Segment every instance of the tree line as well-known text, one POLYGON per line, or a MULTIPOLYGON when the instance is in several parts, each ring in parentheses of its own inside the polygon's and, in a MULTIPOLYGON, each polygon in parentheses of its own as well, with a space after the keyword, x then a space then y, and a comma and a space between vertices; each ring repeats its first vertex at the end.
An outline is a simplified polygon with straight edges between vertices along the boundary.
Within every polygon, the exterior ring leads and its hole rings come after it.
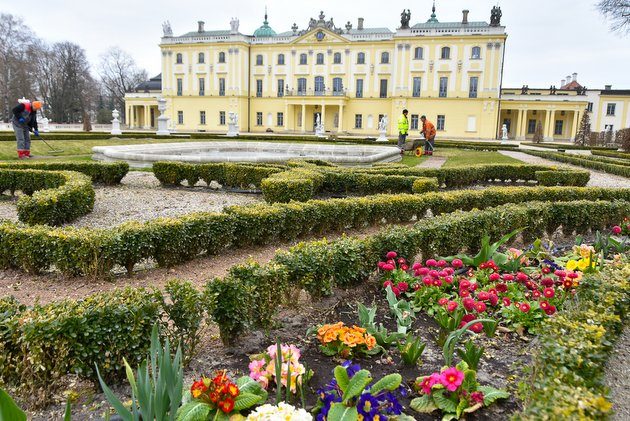
POLYGON ((124 94, 141 82, 147 80, 147 72, 139 68, 131 56, 117 47, 112 47, 100 57, 97 73, 93 73, 85 51, 80 45, 67 41, 49 44, 40 39, 18 16, 2 13, 0 17, 0 121, 9 122, 11 117, 11 110, 21 97, 44 100, 45 106, 43 112, 45 116, 55 123, 83 123, 87 128, 91 121, 106 123, 111 122, 111 111, 115 108, 120 111, 122 120, 125 121, 124 94))

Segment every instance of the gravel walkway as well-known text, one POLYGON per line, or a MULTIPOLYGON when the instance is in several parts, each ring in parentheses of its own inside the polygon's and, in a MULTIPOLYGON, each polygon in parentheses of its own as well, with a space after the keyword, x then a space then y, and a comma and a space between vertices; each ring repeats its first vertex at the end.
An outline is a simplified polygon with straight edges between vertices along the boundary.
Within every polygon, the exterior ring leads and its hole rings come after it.
MULTIPOLYGON (((220 211, 225 207, 233 205, 246 205, 259 202, 263 199, 259 195, 229 193, 224 191, 212 191, 206 187, 184 188, 168 188, 160 187, 159 181, 149 172, 130 171, 119 186, 95 186, 96 199, 93 212, 74 221, 70 225, 78 227, 94 227, 103 228, 116 226, 128 220, 146 221, 160 217, 172 217, 199 211, 220 211)), ((16 198, 9 198, 5 196, 0 201, 0 219, 8 219, 17 221, 17 215, 15 203, 16 198)))
POLYGON ((446 163, 447 159, 447 158, 444 157, 430 156, 429 157, 416 166, 422 168, 440 168, 446 163))
POLYGON ((604 382, 610 389, 613 406, 614 415, 611 419, 614 421, 619 421, 630 420, 630 329, 626 327, 616 343, 607 365, 604 382))
POLYGON ((530 155, 522 152, 500 150, 499 153, 519 160, 529 164, 541 165, 560 166, 581 170, 588 170, 591 174, 590 180, 587 186, 591 187, 626 188, 630 188, 630 179, 619 176, 606 173, 573 165, 561 163, 556 161, 544 159, 539 157, 530 155))

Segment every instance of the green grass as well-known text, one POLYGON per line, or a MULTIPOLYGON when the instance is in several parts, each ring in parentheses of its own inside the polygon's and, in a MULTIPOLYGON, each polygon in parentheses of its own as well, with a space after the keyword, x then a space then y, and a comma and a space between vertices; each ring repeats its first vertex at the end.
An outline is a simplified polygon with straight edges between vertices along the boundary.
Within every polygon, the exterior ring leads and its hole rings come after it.
MULTIPOLYGON (((448 159, 442 168, 449 168, 474 165, 487 164, 517 164, 522 162, 513 158, 503 155, 498 152, 482 151, 459 149, 440 148, 434 153, 433 157, 442 157, 448 159)), ((422 161, 426 159, 426 156, 417 157, 413 155, 404 155, 402 163, 411 167, 419 165, 422 161)))

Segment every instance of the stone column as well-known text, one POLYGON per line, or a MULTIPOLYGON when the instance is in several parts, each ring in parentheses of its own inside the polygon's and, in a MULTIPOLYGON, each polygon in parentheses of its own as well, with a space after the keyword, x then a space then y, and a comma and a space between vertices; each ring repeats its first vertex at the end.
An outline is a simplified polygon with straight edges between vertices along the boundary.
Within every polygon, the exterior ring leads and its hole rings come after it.
POLYGON ((325 113, 326 105, 322 105, 321 118, 321 122, 324 127, 324 132, 325 130, 326 125, 325 120, 325 113))
POLYGON ((546 110, 545 121, 544 120, 543 133, 543 137, 544 141, 550 140, 549 139, 550 120, 551 118, 551 110, 546 110))
POLYGON ((288 104, 285 104, 285 110, 284 114, 283 125, 284 131, 288 131, 289 123, 289 110, 290 108, 288 104))
POLYGON ((520 110, 519 113, 519 117, 518 132, 517 139, 520 140, 525 140, 526 138, 527 116, 527 110, 520 110))
POLYGON ((144 128, 146 129, 150 129, 150 113, 149 106, 145 105, 144 108, 144 128))
POLYGON ((581 112, 577 110, 575 111, 574 112, 573 125, 571 131, 570 138, 573 142, 574 141, 577 135, 579 129, 578 125, 580 124, 581 118, 581 112))
POLYGON ((555 115, 556 111, 552 109, 549 113, 549 128, 548 135, 547 135, 549 140, 552 141, 554 140, 555 124, 555 115))
POLYGON ((340 133, 343 132, 343 117, 344 119, 343 113, 344 109, 344 105, 340 105, 339 108, 339 117, 338 127, 337 131, 340 133))
POLYGON ((302 104, 301 117, 301 125, 302 123, 301 129, 302 133, 305 133, 306 131, 306 105, 304 104, 302 104))

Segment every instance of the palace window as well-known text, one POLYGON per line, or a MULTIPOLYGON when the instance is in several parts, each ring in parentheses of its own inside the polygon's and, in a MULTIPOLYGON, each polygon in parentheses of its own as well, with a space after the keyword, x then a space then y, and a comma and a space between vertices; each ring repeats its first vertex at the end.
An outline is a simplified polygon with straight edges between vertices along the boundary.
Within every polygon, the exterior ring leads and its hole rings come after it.
POLYGON ((536 130, 537 121, 534 119, 530 119, 528 122, 528 134, 534 134, 536 130))
POLYGON ((413 114, 411 115, 410 124, 410 129, 413 130, 418 130, 419 126, 419 115, 417 114, 413 114))
POLYGON ((356 97, 358 98, 362 98, 363 96, 363 90, 364 80, 362 79, 357 79, 356 82, 356 97))
POLYGON ((301 56, 300 57, 299 64, 302 65, 306 65, 308 61, 307 56, 307 54, 303 53, 299 55, 301 56))
POLYGON ((593 102, 589 102, 587 106, 587 112, 592 112, 593 110, 593 104, 594 106, 593 102))
POLYGON ((284 79, 278 79, 277 94, 278 97, 283 97, 285 88, 284 79))
POLYGON ((477 46, 476 46, 472 48, 471 57, 471 59, 480 59, 481 57, 481 48, 477 46))
POLYGON ((362 114, 356 114, 355 117, 355 128, 357 129, 361 129, 362 127, 362 114))
POLYGON ((256 97, 262 97, 263 95, 263 80, 259 79, 257 80, 256 81, 256 97))
POLYGON ((324 63, 324 54, 322 53, 318 53, 316 56, 316 64, 319 65, 323 65, 324 63))
POLYGON ((448 77, 440 77, 439 92, 439 97, 447 97, 448 87, 448 77))
POLYGON ((260 55, 260 54, 256 56, 256 65, 260 66, 263 65, 263 55, 260 55))
POLYGON ((198 82, 199 84, 199 96, 204 96, 205 94, 205 78, 199 78, 198 82))
POLYGON ((616 104, 614 103, 608 103, 607 106, 607 110, 606 115, 609 116, 614 116, 615 114, 616 108, 616 104))
POLYGON ((280 65, 284 65, 285 63, 285 55, 283 54, 279 54, 277 60, 277 64, 280 65))
POLYGON ((277 115, 277 126, 284 126, 284 113, 282 112, 278 112, 277 115))
POLYGON ((421 95, 421 78, 419 77, 414 77, 413 80, 413 85, 412 96, 415 97, 420 97, 421 95))
POLYGON ((183 79, 179 78, 177 80, 177 96, 182 96, 183 94, 183 79))
POLYGON ((388 84, 388 80, 386 79, 381 79, 380 82, 380 98, 387 98, 388 84))
POLYGON ((450 51, 451 53, 450 47, 443 47, 441 50, 441 59, 448 60, 446 59, 450 59, 450 51))
POLYGON ((219 125, 225 125, 226 123, 226 112, 224 111, 220 111, 219 114, 219 125))
POLYGON ((563 120, 556 120, 555 123, 554 131, 554 135, 562 135, 563 133, 563 120))
POLYGON ((262 126, 263 124, 263 113, 261 112, 257 112, 256 115, 256 125, 258 126, 262 126))
POLYGON ((389 64, 389 58, 390 60, 389 52, 382 52, 381 57, 381 64, 389 64))
POLYGON ((417 60, 422 60, 423 58, 423 48, 421 47, 416 47, 414 51, 414 59, 417 60))
POLYGON ((315 95, 323 95, 325 87, 324 82, 324 77, 320 76, 316 76, 314 80, 314 83, 315 95))
POLYGON ((337 52, 335 52, 333 58, 333 63, 336 64, 341 64, 341 59, 342 61, 341 54, 342 53, 337 52))
POLYGON ((436 130, 443 131, 445 130, 445 115, 438 115, 437 118, 436 130))
POLYGON ((334 95, 338 96, 343 94, 343 82, 342 78, 333 78, 333 95, 334 95))
POLYGON ((478 84, 479 78, 475 76, 470 78, 469 91, 469 98, 477 98, 478 92, 478 84))
POLYGON ((361 52, 360 51, 357 55, 357 64, 365 64, 365 53, 361 52))
POLYGON ((307 79, 305 78, 299 78, 298 81, 298 95, 306 95, 307 83, 307 79))
POLYGON ((182 64, 183 62, 183 55, 181 53, 177 53, 176 58, 176 64, 182 64))
POLYGON ((177 113, 178 119, 178 123, 179 125, 183 125, 184 123, 184 116, 183 111, 178 111, 177 113))
POLYGON ((219 96, 225 96, 225 78, 219 78, 219 96))
POLYGON ((218 62, 221 63, 225 63, 226 61, 225 57, 225 52, 220 52, 219 55, 218 62))
POLYGON ((206 112, 204 111, 200 111, 200 123, 201 125, 205 125, 206 123, 206 112))

